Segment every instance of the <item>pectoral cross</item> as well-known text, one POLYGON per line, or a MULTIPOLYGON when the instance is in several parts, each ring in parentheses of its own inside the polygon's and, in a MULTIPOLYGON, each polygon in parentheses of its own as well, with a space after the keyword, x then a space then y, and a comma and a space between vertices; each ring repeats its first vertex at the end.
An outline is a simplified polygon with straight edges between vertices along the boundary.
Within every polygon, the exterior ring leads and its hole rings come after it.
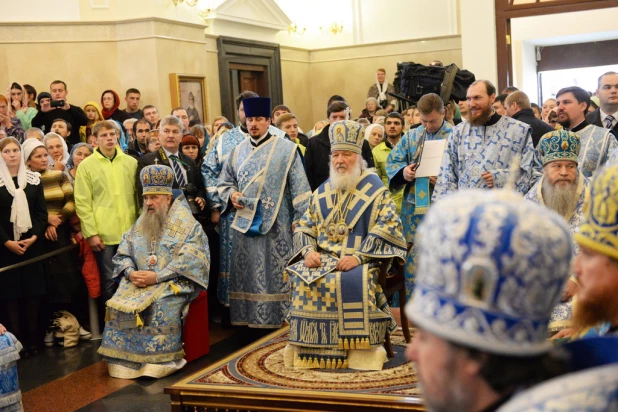
POLYGON ((154 159, 155 165, 158 165, 158 161, 160 161, 156 158, 154 159))

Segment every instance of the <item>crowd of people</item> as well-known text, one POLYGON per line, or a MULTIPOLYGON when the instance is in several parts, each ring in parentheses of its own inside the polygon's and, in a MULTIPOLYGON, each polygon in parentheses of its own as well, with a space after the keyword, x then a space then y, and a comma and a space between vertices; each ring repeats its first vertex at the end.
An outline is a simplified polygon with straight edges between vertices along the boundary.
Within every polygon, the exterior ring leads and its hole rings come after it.
POLYGON ((81 108, 68 103, 68 85, 59 79, 38 95, 32 86, 12 83, 0 102, 0 277, 0 321, 21 341, 21 356, 37 355, 44 344, 75 345, 74 336, 89 339, 87 298, 98 300, 100 321, 106 323, 100 350, 114 378, 163 377, 183 367, 182 320, 199 290, 208 290, 210 319, 248 329, 244 336, 249 340, 289 323, 290 339, 285 358, 288 368, 344 368, 380 370, 388 357, 382 345, 396 326, 398 298, 384 295, 377 278, 386 260, 405 273, 407 314, 419 331, 408 352, 417 365, 427 402, 439 411, 455 405, 502 406, 518 391, 550 377, 534 363, 548 353, 545 339, 576 339, 585 334, 616 334, 618 281, 599 278, 616 274, 616 185, 618 153, 618 73, 601 74, 594 95, 576 86, 566 87, 540 105, 512 86, 499 93, 490 81, 478 80, 468 88, 466 100, 444 102, 440 96, 428 93, 409 109, 392 97, 385 69, 379 69, 362 110, 352 109, 343 96, 333 95, 326 104, 326 116, 305 134, 293 109, 246 90, 236 98, 238 126, 219 115, 205 126, 191 109, 179 107, 162 117, 154 105, 142 106, 138 88, 126 90, 124 111, 118 93, 109 89, 81 108), (436 176, 417 175, 426 141, 446 140, 440 171, 436 176), (480 365, 475 389, 458 368, 473 361, 480 365), (523 359, 525 371, 501 382, 499 372, 523 359), (597 254, 607 260, 592 262, 597 254))

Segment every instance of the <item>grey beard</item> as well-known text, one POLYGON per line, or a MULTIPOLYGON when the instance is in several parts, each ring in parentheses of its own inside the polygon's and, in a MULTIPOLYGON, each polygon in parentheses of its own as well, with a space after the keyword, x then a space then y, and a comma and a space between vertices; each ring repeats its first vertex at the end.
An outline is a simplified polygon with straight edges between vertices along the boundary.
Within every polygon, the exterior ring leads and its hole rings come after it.
POLYGON ((579 176, 574 183, 569 183, 565 186, 552 185, 547 178, 544 178, 542 184, 542 194, 545 205, 567 219, 568 219, 575 210, 578 199, 577 187, 579 176))
POLYGON ((164 204, 160 210, 156 210, 153 214, 148 212, 147 207, 143 210, 140 223, 140 230, 148 242, 154 241, 157 242, 161 240, 164 231, 170 205, 164 204))

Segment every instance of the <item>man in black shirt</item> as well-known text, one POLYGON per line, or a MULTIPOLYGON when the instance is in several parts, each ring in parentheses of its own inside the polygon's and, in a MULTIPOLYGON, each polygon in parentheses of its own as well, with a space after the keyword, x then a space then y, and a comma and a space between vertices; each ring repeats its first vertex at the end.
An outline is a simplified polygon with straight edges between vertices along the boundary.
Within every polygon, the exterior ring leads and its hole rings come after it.
POLYGON ((553 127, 539 119, 535 117, 534 113, 531 107, 530 101, 527 95, 521 91, 516 91, 507 96, 505 103, 506 113, 509 117, 527 124, 532 128, 532 138, 534 146, 536 147, 542 136, 547 133, 554 131, 553 127))

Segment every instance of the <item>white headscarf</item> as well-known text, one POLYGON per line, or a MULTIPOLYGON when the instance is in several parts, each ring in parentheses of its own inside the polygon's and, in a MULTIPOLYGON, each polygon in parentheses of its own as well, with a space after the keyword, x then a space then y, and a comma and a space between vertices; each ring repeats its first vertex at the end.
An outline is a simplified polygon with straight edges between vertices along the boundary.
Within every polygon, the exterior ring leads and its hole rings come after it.
POLYGON ((24 164, 27 165, 27 162, 31 154, 36 148, 41 147, 46 148, 46 147, 42 142, 35 138, 27 138, 22 145, 22 149, 24 164))
MULTIPOLYGON (((11 209, 10 222, 13 223, 14 239, 16 241, 20 240, 21 235, 31 229, 32 225, 27 198, 24 190, 27 184, 27 173, 24 161, 23 156, 20 156, 20 163, 17 175, 17 181, 18 187, 16 188, 12 177, 5 162, 4 158, 0 155, 0 177, 4 185, 13 198, 11 209)), ((4 139, 12 139, 17 146, 20 146, 16 139, 8 137, 4 139)))
MULTIPOLYGON (((63 156, 61 162, 65 167, 70 157, 70 154, 68 150, 68 147, 64 138, 58 134, 53 132, 49 132, 44 136, 43 142, 46 147, 46 142, 51 139, 55 138, 59 138, 63 146, 63 156)), ((55 165, 55 161, 48 152, 49 168, 53 169, 55 165)))
POLYGON ((364 137, 367 141, 368 141, 371 135, 372 131, 375 127, 379 127, 382 131, 383 137, 384 135, 384 128, 382 125, 376 124, 371 124, 365 128, 364 137))

